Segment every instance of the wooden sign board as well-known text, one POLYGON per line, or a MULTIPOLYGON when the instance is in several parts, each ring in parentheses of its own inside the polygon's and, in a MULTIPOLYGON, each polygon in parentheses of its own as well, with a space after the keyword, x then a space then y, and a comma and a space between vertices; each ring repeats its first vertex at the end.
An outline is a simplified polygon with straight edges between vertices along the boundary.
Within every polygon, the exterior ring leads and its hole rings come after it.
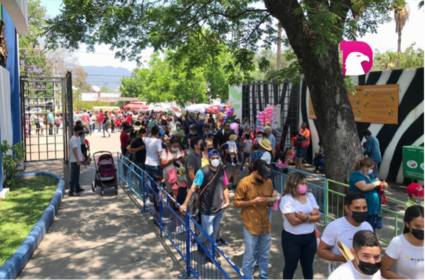
MULTIPOLYGON (((353 110, 355 122, 373 123, 382 124, 398 124, 399 91, 399 84, 393 85, 377 85, 355 86, 356 94, 347 93, 353 110)), ((309 97, 309 119, 316 119, 316 117, 312 103, 309 97)))

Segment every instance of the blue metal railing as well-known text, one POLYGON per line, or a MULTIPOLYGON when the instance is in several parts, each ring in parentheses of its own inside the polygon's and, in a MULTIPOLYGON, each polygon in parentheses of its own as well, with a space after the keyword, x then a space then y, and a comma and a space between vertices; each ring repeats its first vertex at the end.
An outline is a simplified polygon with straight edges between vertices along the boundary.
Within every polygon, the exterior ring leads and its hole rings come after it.
POLYGON ((219 247, 189 213, 185 212, 183 214, 178 211, 179 203, 159 185, 142 169, 120 153, 117 153, 119 182, 126 184, 129 188, 142 202, 142 212, 148 211, 160 228, 160 236, 165 235, 169 240, 185 262, 186 266, 184 278, 188 278, 192 277, 206 279, 231 279, 228 273, 232 272, 233 278, 238 277, 238 278, 247 279, 242 272, 219 247), (198 238, 199 233, 203 233, 212 245, 212 249, 210 252, 207 248, 198 238), (221 256, 230 267, 230 271, 225 271, 217 258, 221 256))
POLYGON ((307 181, 308 191, 312 192, 318 204, 320 213, 323 217, 325 225, 326 224, 327 218, 327 206, 327 199, 326 195, 327 191, 327 185, 326 178, 307 172, 296 169, 292 167, 286 166, 285 167, 277 165, 274 163, 272 163, 273 169, 273 181, 274 189, 280 193, 283 194, 285 184, 287 179, 291 173, 298 173, 306 175, 307 181))

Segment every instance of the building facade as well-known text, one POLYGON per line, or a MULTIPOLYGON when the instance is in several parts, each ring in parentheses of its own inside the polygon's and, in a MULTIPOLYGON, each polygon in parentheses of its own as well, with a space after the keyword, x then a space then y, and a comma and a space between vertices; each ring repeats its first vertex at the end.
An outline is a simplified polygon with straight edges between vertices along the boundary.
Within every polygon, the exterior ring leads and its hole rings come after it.
MULTIPOLYGON (((21 134, 21 115, 20 100, 19 77, 19 34, 28 34, 27 7, 27 0, 0 0, 0 20, 2 28, 0 28, 0 62, 4 62, 0 64, 0 139, 2 143, 5 139, 11 145, 18 143, 22 143, 21 134)), ((3 174, 3 167, 0 156, 0 164, 1 168, 0 177, 0 199, 4 193, 3 186, 4 177, 3 174)))

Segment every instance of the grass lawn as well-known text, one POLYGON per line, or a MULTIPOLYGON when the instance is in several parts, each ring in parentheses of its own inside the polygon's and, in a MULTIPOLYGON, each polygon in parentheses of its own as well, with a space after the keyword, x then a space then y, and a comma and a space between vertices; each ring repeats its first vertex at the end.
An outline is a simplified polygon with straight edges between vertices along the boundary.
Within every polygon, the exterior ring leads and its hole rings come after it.
POLYGON ((35 224, 39 219, 50 202, 57 187, 58 181, 52 177, 39 175, 41 176, 27 177, 17 179, 15 186, 10 191, 8 195, 4 200, 0 202, 0 266, 2 266, 7 260, 20 246, 35 224))

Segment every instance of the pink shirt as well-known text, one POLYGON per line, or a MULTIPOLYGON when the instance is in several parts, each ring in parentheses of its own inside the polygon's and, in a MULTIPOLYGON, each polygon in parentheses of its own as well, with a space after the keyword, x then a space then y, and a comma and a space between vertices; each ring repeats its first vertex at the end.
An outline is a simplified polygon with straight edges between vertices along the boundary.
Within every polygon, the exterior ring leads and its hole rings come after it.
POLYGON ((83 113, 82 118, 82 122, 85 123, 89 123, 89 118, 90 118, 88 113, 83 113))

